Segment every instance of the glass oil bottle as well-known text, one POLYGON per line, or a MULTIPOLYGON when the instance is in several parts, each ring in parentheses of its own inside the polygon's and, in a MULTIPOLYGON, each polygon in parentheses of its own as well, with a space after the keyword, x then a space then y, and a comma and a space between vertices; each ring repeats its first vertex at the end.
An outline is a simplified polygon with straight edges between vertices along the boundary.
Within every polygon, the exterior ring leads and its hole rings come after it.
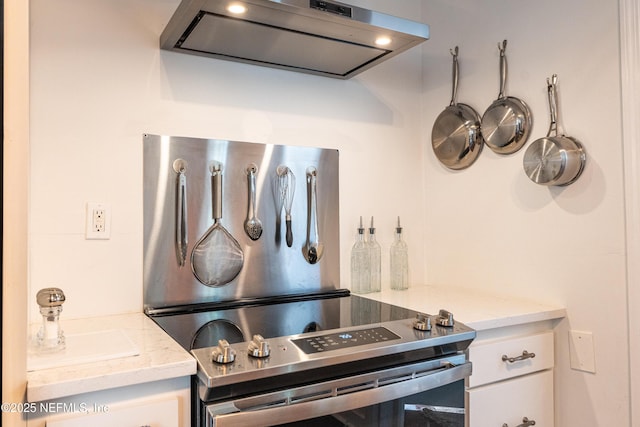
POLYGON ((370 283, 370 254, 368 245, 365 239, 365 230, 362 223, 362 217, 360 217, 360 224, 357 230, 356 240, 351 251, 351 291, 355 293, 369 293, 371 288, 370 283))
POLYGON ((402 236, 402 228, 400 224, 400 219, 399 216, 394 241, 390 249, 390 285, 392 290, 403 290, 408 289, 409 285, 408 280, 408 247, 402 236))
POLYGON ((369 238, 367 244, 369 248, 370 258, 370 270, 371 274, 370 285, 370 292, 381 292, 381 247, 376 239, 373 216, 371 218, 371 225, 369 229, 369 238))

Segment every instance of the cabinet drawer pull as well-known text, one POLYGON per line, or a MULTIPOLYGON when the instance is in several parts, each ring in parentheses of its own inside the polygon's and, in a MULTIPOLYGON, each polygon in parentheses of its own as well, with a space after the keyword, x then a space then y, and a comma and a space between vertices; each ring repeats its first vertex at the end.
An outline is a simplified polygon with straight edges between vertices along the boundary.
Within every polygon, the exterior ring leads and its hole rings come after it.
POLYGON ((509 357, 506 355, 502 355, 502 361, 512 363, 519 361, 521 361, 535 357, 535 353, 530 353, 526 350, 524 350, 520 356, 514 357, 509 357))
MULTIPOLYGON (((526 417, 524 417, 521 424, 515 427, 527 427, 536 425, 536 424, 535 420, 530 420, 526 417)), ((507 423, 505 423, 501 426, 504 427, 509 427, 507 423)))

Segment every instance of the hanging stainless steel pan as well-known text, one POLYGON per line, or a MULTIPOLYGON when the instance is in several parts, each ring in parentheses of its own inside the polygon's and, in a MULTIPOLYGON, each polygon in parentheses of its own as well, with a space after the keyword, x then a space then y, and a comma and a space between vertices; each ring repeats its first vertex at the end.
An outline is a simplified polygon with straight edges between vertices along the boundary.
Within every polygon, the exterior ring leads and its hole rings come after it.
POLYGON ((547 79, 547 83, 551 121, 547 136, 536 140, 530 144, 525 153, 523 161, 523 165, 525 172, 530 179, 537 184, 551 186, 565 186, 574 182, 582 174, 586 161, 586 153, 581 143, 573 137, 565 136, 563 132, 559 132, 557 108, 558 104, 556 86, 558 76, 554 74, 551 79, 547 79))
POLYGON ((484 142, 480 130, 480 117, 476 111, 468 105, 456 102, 459 70, 458 59, 458 46, 451 50, 453 58, 453 81, 452 96, 450 104, 436 119, 432 130, 432 144, 434 152, 439 161, 449 168, 456 170, 465 169, 475 162, 482 149, 484 142))
POLYGON ((508 40, 504 40, 502 46, 498 45, 500 53, 500 89, 498 97, 488 108, 483 115, 481 121, 481 132, 485 142, 491 150, 499 154, 512 154, 524 146, 530 134, 532 123, 532 116, 529 108, 526 103, 518 98, 505 95, 505 90, 507 75, 507 64, 505 52, 508 40))

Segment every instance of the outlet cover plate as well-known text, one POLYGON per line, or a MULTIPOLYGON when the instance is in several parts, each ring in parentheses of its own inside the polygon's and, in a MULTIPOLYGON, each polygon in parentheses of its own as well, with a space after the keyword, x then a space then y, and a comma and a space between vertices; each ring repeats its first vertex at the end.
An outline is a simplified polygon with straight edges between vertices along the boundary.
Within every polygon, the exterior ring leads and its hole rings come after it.
POLYGON ((105 240, 110 238, 110 206, 104 203, 91 202, 87 202, 86 217, 85 239, 90 240, 105 240))
POLYGON ((592 373, 596 373, 595 364, 595 360, 593 336, 592 332, 569 330, 570 367, 573 369, 592 373))

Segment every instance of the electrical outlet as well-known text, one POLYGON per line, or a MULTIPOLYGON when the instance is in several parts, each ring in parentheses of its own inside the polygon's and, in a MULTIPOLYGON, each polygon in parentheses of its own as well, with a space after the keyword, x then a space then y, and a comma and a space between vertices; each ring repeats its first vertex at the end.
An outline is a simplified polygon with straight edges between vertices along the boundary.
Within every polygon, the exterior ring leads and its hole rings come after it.
POLYGON ((108 205, 101 203, 89 202, 87 203, 86 218, 86 224, 85 237, 87 240, 94 239, 110 239, 110 209, 108 205))

